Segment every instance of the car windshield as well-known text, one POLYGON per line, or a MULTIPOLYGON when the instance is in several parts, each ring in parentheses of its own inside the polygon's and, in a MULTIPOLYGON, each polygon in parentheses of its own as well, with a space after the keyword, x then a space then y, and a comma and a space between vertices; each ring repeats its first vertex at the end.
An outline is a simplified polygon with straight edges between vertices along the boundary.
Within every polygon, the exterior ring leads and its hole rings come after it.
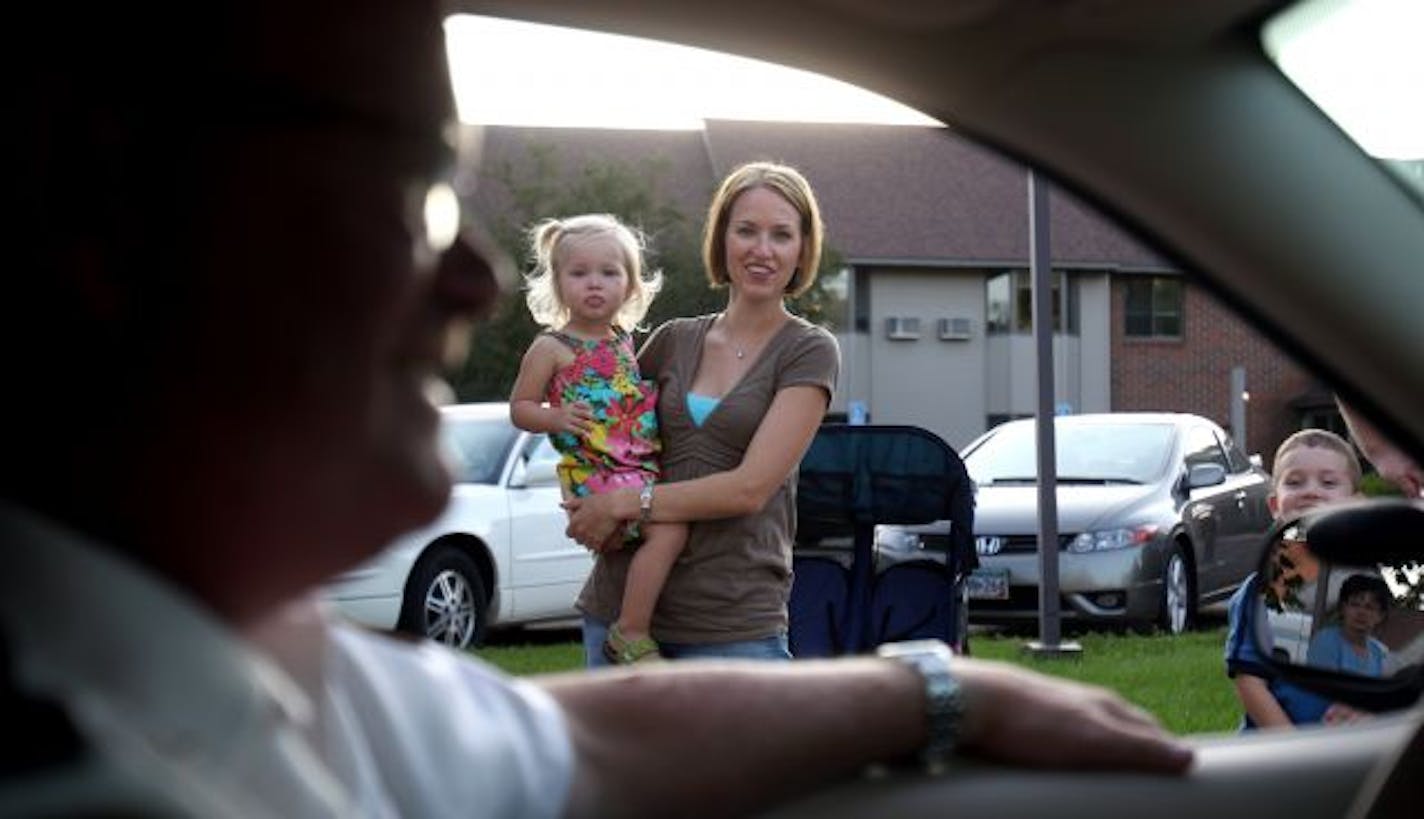
MULTIPOLYGON (((1140 423, 1105 425, 1073 425, 1058 423, 1056 427, 1056 465, 1059 483, 1147 483, 1161 475, 1167 462, 1173 434, 1172 426, 1166 424, 1140 423)), ((1011 423, 999 428, 966 455, 965 465, 974 481, 981 486, 997 484, 1036 482, 1036 425, 1032 423, 1011 423)))
POLYGON ((448 418, 444 421, 442 432, 444 448, 451 462, 457 483, 495 484, 499 481, 503 465, 517 432, 505 418, 448 418))

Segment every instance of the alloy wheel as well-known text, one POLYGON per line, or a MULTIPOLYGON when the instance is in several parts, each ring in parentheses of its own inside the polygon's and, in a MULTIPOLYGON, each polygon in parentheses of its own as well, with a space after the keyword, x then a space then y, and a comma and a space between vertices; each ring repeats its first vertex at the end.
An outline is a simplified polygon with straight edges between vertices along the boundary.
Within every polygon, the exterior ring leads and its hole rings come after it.
POLYGON ((1167 564, 1164 581, 1165 624, 1170 634, 1181 634, 1186 630, 1189 608, 1189 585, 1186 562, 1179 551, 1174 551, 1167 564))
POLYGON ((424 603, 425 619, 425 633, 430 638, 450 646, 463 647, 469 644, 475 627, 475 608, 472 590, 466 580, 459 572, 447 569, 437 574, 428 587, 424 603))

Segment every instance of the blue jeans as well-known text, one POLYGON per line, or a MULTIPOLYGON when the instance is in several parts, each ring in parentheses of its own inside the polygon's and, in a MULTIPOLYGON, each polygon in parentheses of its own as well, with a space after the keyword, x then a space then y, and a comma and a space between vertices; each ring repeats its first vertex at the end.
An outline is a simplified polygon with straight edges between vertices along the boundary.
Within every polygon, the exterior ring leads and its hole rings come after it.
MULTIPOLYGON (((671 660, 694 659, 744 659, 774 661, 788 661, 792 659, 786 632, 768 637, 751 640, 721 643, 659 643, 661 656, 671 660)), ((610 624, 585 616, 582 630, 585 655, 587 667, 594 668, 611 665, 603 656, 602 648, 610 624)))

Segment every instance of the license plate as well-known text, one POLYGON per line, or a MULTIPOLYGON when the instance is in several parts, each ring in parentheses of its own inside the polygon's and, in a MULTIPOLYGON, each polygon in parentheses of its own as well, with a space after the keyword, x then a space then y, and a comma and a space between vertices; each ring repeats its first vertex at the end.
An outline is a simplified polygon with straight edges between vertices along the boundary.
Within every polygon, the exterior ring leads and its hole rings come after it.
POLYGON ((992 600, 1007 600, 1009 596, 1009 572, 1005 569, 981 569, 972 571, 967 580, 967 591, 969 599, 992 600))

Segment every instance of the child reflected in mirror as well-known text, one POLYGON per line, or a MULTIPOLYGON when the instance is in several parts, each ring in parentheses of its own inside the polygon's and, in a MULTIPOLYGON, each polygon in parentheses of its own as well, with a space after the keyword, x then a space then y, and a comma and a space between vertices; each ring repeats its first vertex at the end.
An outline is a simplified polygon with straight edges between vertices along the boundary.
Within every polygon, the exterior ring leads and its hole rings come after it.
POLYGON ((1334 622, 1317 630, 1310 642, 1306 661, 1313 666, 1377 678, 1384 674, 1389 650, 1375 635, 1388 616, 1392 596, 1386 581, 1379 577, 1365 574, 1353 574, 1341 586, 1334 622))

